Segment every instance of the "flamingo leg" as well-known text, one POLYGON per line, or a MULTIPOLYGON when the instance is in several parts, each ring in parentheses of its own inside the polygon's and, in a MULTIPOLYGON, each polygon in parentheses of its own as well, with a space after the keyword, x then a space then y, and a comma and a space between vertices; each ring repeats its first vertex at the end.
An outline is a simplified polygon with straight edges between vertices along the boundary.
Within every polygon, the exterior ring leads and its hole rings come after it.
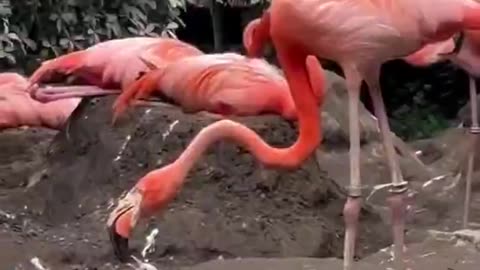
POLYGON ((344 258, 344 270, 352 270, 355 248, 355 242, 357 237, 359 221, 358 222, 361 206, 361 192, 360 165, 360 136, 358 110, 359 97, 362 80, 358 72, 354 69, 344 69, 347 80, 347 87, 349 98, 349 125, 350 147, 350 187, 348 187, 348 197, 344 207, 343 213, 345 225, 344 258))
POLYGON ((403 178, 396 155, 392 138, 392 134, 390 129, 381 91, 379 81, 380 69, 379 67, 370 72, 369 71, 370 76, 365 78, 368 85, 371 98, 373 102, 374 110, 379 122, 380 130, 388 164, 391 174, 392 187, 390 190, 391 196, 388 201, 391 211, 392 224, 393 228, 394 256, 394 260, 397 270, 405 269, 403 257, 404 245, 405 211, 406 212, 405 196, 408 189, 408 184, 403 178))
POLYGON ((215 149, 217 161, 221 169, 225 170, 223 171, 228 171, 228 168, 229 162, 224 158, 227 146, 227 142, 223 141, 218 142, 217 144, 216 151, 215 149))
POLYGON ((94 96, 105 95, 116 94, 120 93, 120 90, 109 89, 105 89, 94 86, 87 85, 81 86, 75 86, 52 86, 34 87, 31 91, 31 96, 35 99, 42 102, 49 102, 61 99, 65 99, 69 98, 80 97, 94 96))
POLYGON ((475 152, 477 140, 477 136, 480 132, 478 117, 478 109, 477 98, 476 83, 474 78, 471 75, 469 78, 469 85, 471 113, 471 125, 470 129, 472 145, 471 146, 468 159, 468 165, 466 179, 466 186, 464 206, 463 221, 462 225, 465 230, 468 226, 469 216, 469 211, 471 199, 471 190, 473 170, 474 164, 475 152))

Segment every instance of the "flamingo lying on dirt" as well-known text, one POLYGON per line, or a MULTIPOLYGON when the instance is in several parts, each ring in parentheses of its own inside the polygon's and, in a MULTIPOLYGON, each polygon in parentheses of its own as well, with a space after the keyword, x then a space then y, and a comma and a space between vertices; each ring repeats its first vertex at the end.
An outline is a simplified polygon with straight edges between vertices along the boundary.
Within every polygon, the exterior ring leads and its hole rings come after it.
POLYGON ((475 146, 477 142, 477 136, 480 132, 478 117, 477 90, 475 78, 480 78, 480 31, 461 31, 456 39, 452 38, 445 41, 435 43, 427 45, 420 50, 404 58, 410 64, 418 66, 426 66, 442 60, 449 60, 466 71, 469 75, 469 88, 471 112, 471 122, 470 133, 473 134, 472 139, 472 146, 469 152, 466 180, 466 192, 465 196, 463 220, 462 225, 464 229, 468 227, 473 169, 475 153, 475 146))
MULTIPOLYGON (((392 180, 391 196, 389 200, 392 216, 394 247, 394 257, 397 270, 404 269, 403 253, 404 249, 405 193, 409 184, 403 179, 394 150, 392 139, 379 82, 380 67, 386 61, 407 56, 429 43, 445 40, 463 29, 480 30, 480 4, 472 0, 332 0, 272 0, 269 9, 265 12, 252 35, 252 46, 248 50, 250 56, 257 56, 267 40, 272 40, 281 64, 288 77, 289 73, 298 79, 291 79, 298 82, 300 76, 307 77, 304 63, 307 55, 314 55, 337 62, 342 68, 346 78, 349 95, 350 141, 350 162, 351 180, 348 198, 344 208, 344 216, 346 227, 344 251, 344 269, 352 269, 355 242, 357 233, 362 189, 360 175, 360 148, 358 114, 358 106, 361 83, 366 80, 378 120, 392 180)), ((290 85, 293 89, 297 87, 295 83, 290 85)))
POLYGON ((184 57, 204 54, 200 50, 189 44, 176 39, 168 38, 144 37, 127 38, 111 40, 96 44, 84 50, 74 52, 43 62, 30 78, 32 96, 39 101, 47 102, 64 98, 118 94, 124 88, 150 69, 140 57, 154 62, 159 66, 164 65, 184 57), (39 88, 34 86, 40 83, 52 83, 62 79, 66 76, 72 76, 76 78, 75 84, 87 84, 83 87, 78 86, 74 90, 65 91, 54 88, 39 88))
MULTIPOLYGON (((287 148, 273 148, 266 143, 253 131, 241 124, 228 120, 220 120, 202 129, 176 161, 160 169, 155 170, 142 177, 126 196, 119 201, 117 206, 110 215, 107 223, 113 248, 116 255, 120 260, 124 261, 128 252, 128 240, 140 217, 147 217, 159 212, 170 202, 181 188, 189 171, 201 157, 209 145, 222 140, 228 140, 233 141, 252 153, 263 166, 290 169, 296 169, 308 158, 317 147, 321 140, 320 127, 320 119, 318 115, 318 106, 322 107, 324 99, 324 78, 321 65, 314 56, 303 60, 303 64, 311 75, 307 78, 301 74, 297 77, 287 74, 287 81, 291 86, 293 81, 297 80, 290 89, 299 122, 299 137, 293 145, 287 148)), ((267 91, 271 85, 265 84, 258 87, 257 91, 267 91)), ((285 90, 276 89, 280 92, 285 90)))
POLYGON ((24 126, 41 126, 53 129, 60 129, 80 102, 80 98, 71 98, 57 101, 46 104, 41 103, 31 98, 27 90, 29 84, 28 79, 19 74, 7 72, 8 73, 0 73, 0 129, 13 128, 24 126))
MULTIPOLYGON (((164 68, 151 71, 129 86, 118 98, 114 105, 114 121, 126 109, 129 104, 139 98, 145 99, 155 91, 160 93, 180 106, 186 113, 193 113, 203 110, 224 116, 247 116, 271 113, 277 114, 288 120, 297 120, 297 115, 294 102, 290 94, 287 82, 280 70, 261 59, 253 59, 234 53, 222 53, 220 54, 206 54, 180 59, 164 68)), ((314 85, 314 93, 317 94, 322 86, 314 85)))

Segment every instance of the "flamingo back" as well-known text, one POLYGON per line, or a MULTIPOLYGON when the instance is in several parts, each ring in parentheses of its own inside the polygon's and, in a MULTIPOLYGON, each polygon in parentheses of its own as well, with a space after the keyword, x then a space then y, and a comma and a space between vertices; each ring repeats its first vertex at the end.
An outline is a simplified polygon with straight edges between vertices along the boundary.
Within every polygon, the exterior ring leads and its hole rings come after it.
POLYGON ((405 0, 401 1, 391 0, 301 0, 297 1, 281 0, 272 1, 270 8, 271 13, 272 33, 278 38, 288 38, 296 43, 303 44, 309 51, 314 52, 318 56, 345 64, 367 65, 405 56, 414 52, 426 43, 446 39, 458 25, 462 23, 464 13, 468 0, 455 1, 447 0, 405 0), (294 20, 296 23, 287 23, 294 20), (441 32, 445 32, 442 37, 441 32))
POLYGON ((204 53, 196 47, 184 42, 174 39, 165 39, 160 42, 149 46, 142 54, 143 58, 149 61, 153 64, 158 68, 164 67, 166 64, 184 57, 202 55, 204 53))
POLYGON ((147 66, 140 58, 140 57, 153 63, 158 67, 163 66, 170 62, 184 57, 201 54, 203 53, 193 46, 189 44, 176 39, 166 38, 138 38, 131 41, 132 45, 128 47, 124 44, 119 45, 127 47, 113 55, 116 57, 105 63, 105 70, 103 74, 103 82, 119 82, 122 89, 126 88, 130 84, 134 81, 144 72, 150 70, 147 66))
POLYGON ((92 46, 84 50, 73 52, 44 62, 40 68, 32 75, 31 79, 32 83, 49 80, 49 74, 54 71, 68 75, 75 75, 84 79, 87 83, 106 88, 123 88, 134 81, 141 73, 150 70, 140 58, 143 52, 151 52, 146 56, 155 56, 156 62, 165 61, 163 57, 162 48, 169 48, 167 56, 169 61, 174 60, 174 56, 184 56, 188 54, 183 49, 183 55, 171 53, 173 47, 178 48, 186 47, 190 48, 194 47, 179 40, 167 38, 141 37, 134 37, 105 41, 92 46))
POLYGON ((157 87, 167 96, 178 102, 183 108, 189 111, 208 110, 217 113, 243 115, 253 115, 265 111, 280 113, 287 102, 290 107, 294 106, 288 88, 287 82, 278 69, 260 59, 250 59, 236 53, 224 53, 222 54, 212 54, 186 58, 180 60, 167 66, 164 71, 157 87))

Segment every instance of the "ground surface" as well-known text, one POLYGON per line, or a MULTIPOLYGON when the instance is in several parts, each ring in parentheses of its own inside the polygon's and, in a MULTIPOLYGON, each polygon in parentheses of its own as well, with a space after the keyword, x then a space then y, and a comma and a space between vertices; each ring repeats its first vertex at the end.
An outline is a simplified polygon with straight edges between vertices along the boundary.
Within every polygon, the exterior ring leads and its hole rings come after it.
MULTIPOLYGON (((52 269, 130 269, 127 265, 120 264, 113 258, 105 228, 105 221, 120 194, 134 185, 138 178, 151 170, 172 162, 200 129, 216 119, 203 115, 188 116, 171 107, 137 108, 112 128, 110 124, 110 109, 113 98, 103 98, 81 103, 64 130, 57 134, 51 131, 39 129, 11 130, 0 132, 0 264, 3 269, 34 269, 29 260, 36 256, 52 269)), ((332 112, 321 116, 327 129, 322 148, 301 169, 291 172, 261 169, 246 152, 228 144, 213 147, 190 173, 188 180, 178 197, 164 212, 149 220, 142 220, 135 233, 130 247, 138 258, 145 242, 145 237, 154 227, 159 229, 155 250, 146 257, 162 269, 177 269, 220 258, 228 259, 251 257, 342 257, 343 229, 342 210, 345 197, 343 190, 348 174, 346 135, 331 120, 342 121, 332 112)), ((407 238, 419 252, 427 253, 433 248, 438 254, 436 262, 442 266, 447 265, 443 260, 458 261, 462 255, 478 257, 473 248, 456 253, 450 249, 455 245, 433 244, 425 240, 427 229, 458 230, 463 198, 460 188, 454 188, 445 194, 444 187, 448 181, 421 188, 427 180, 408 173, 408 161, 402 166, 416 193, 410 211, 407 238)), ((390 233, 383 192, 379 192, 366 204, 361 217, 362 226, 357 256, 365 259, 366 264, 384 260, 381 250, 390 244, 390 233)), ((224 266, 199 265, 190 269, 277 269, 294 269, 289 267, 310 262, 311 266, 302 269, 340 269, 341 263, 336 259, 312 259, 298 258, 285 261, 257 259, 252 266, 252 260, 227 260, 224 266)), ((244 118, 239 120, 255 130, 273 146, 289 146, 297 136, 292 126, 276 117, 266 117, 244 118)), ((362 177, 369 186, 386 182, 388 176, 377 140, 364 137, 362 177)), ((422 158, 433 164, 435 155, 443 156, 441 147, 448 144, 442 143, 421 142, 420 146, 431 151, 422 158)), ((472 222, 480 223, 480 193, 476 186, 474 200, 472 222)), ((460 134, 449 140, 458 144, 464 137, 460 134)))
MULTIPOLYGON (((71 123, 50 142, 39 144, 40 131, 7 131, 2 133, 2 143, 9 144, 1 154, 13 158, 28 149, 16 148, 14 144, 29 144, 40 149, 46 156, 27 155, 42 174, 32 178, 25 175, 17 187, 12 184, 18 173, 14 168, 3 176, 10 184, 1 186, 2 196, 0 203, 2 211, 15 215, 14 219, 2 215, 0 237, 2 244, 0 262, 9 267, 26 263, 26 259, 36 256, 47 262, 52 268, 67 269, 78 266, 109 270, 108 264, 116 264, 112 255, 104 225, 115 199, 134 184, 139 177, 148 171, 172 161, 199 129, 216 119, 204 116, 186 116, 175 108, 138 109, 114 128, 109 127, 111 98, 106 99, 83 103, 73 115, 71 123), (30 179, 30 187, 25 190, 25 179, 30 179), (35 162, 39 158, 45 158, 48 162, 35 162)), ((307 256, 323 257, 342 256, 342 210, 344 199, 342 191, 312 159, 299 170, 290 173, 259 168, 251 156, 226 143, 220 156, 214 147, 191 173, 189 179, 177 200, 168 207, 164 214, 139 226, 131 246, 137 255, 143 246, 145 236, 154 226, 159 229, 156 251, 147 258, 163 266, 189 265, 215 258, 307 256)), ((276 117, 263 117, 244 121, 275 146, 290 145, 297 135, 290 125, 276 117)), ((388 233, 379 216, 366 210, 362 218, 365 222, 358 256, 364 256, 388 244, 388 233), (364 241, 375 237, 375 241, 364 241)))

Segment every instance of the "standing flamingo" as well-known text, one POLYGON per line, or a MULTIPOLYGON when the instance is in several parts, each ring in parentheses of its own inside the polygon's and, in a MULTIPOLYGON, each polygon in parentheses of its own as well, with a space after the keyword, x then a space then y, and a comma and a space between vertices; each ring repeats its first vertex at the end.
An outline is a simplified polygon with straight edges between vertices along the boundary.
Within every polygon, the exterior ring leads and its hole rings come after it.
MULTIPOLYGON (((220 54, 206 54, 180 59, 164 68, 150 71, 123 91, 114 104, 114 121, 126 108, 132 102, 139 98, 146 98, 155 90, 182 107, 185 112, 191 113, 203 110, 225 116, 235 115, 240 116, 248 116, 269 113, 278 114, 288 120, 297 120, 297 114, 294 102, 290 94, 287 82, 279 69, 260 59, 253 59, 234 53, 222 53, 220 54)), ((317 96, 322 86, 315 85, 313 90, 317 96)))
POLYGON ((314 56, 303 60, 310 76, 287 77, 290 86, 293 80, 300 81, 289 89, 296 107, 299 124, 299 137, 293 145, 287 148, 274 148, 265 143, 255 132, 240 124, 229 120, 220 120, 201 130, 187 148, 176 161, 162 168, 151 172, 142 177, 126 196, 119 201, 117 206, 111 214, 107 223, 113 248, 117 257, 121 260, 125 260, 128 252, 128 239, 139 218, 152 215, 162 209, 172 200, 183 184, 187 173, 210 145, 217 141, 224 139, 232 140, 252 153, 263 166, 296 169, 308 158, 320 143, 321 135, 319 131, 320 119, 318 115, 317 107, 323 105, 324 95, 324 80, 322 67, 314 56), (314 93, 312 85, 316 85, 316 93, 314 93))
MULTIPOLYGON (((361 83, 365 80, 369 87, 369 91, 378 120, 392 180, 391 196, 389 200, 392 216, 395 263, 398 269, 405 269, 403 260, 405 209, 404 196, 409 184, 402 177, 395 154, 379 81, 380 67, 386 61, 407 56, 429 43, 445 40, 463 29, 480 30, 480 4, 472 0, 340 0, 272 0, 269 8, 264 14, 251 34, 251 47, 247 48, 249 56, 258 56, 266 41, 271 39, 277 52, 278 58, 287 75, 296 78, 306 75, 304 63, 307 55, 314 55, 337 62, 343 69, 346 79, 349 96, 350 142, 350 163, 351 179, 348 198, 344 208, 344 217, 346 228, 344 251, 344 269, 348 270, 352 268, 355 243, 357 233, 362 189, 360 175, 360 148, 358 116, 358 106, 361 83)), ((293 84, 299 80, 292 78, 293 84)), ((297 86, 290 84, 293 89, 297 86)))
POLYGON ((470 132, 472 135, 472 146, 469 151, 467 172, 466 179, 466 188, 464 206, 463 220, 462 224, 463 228, 468 228, 469 212, 471 197, 471 192, 473 169, 475 154, 475 146, 477 142, 477 136, 480 132, 478 117, 477 90, 475 79, 480 77, 480 31, 463 31, 459 33, 456 40, 453 38, 440 42, 427 45, 420 50, 404 58, 410 64, 418 66, 426 66, 442 60, 449 60, 466 71, 469 75, 469 89, 471 109, 471 121, 470 132))
POLYGON ((147 37, 135 37, 105 41, 83 50, 74 52, 46 61, 34 72, 30 78, 32 96, 38 100, 45 102, 64 98, 114 94, 119 93, 121 89, 130 84, 142 74, 150 69, 139 57, 155 62, 159 66, 164 65, 184 57, 204 54, 200 50, 189 44, 176 39, 147 37), (42 88, 40 92, 36 84, 57 82, 59 75, 76 77, 83 84, 88 84, 84 87, 77 87, 70 90, 53 88, 42 88))
POLYGON ((0 73, 0 129, 13 128, 23 126, 41 126, 54 129, 60 129, 73 111, 80 102, 80 98, 72 98, 53 102, 46 104, 41 103, 31 98, 27 90, 29 83, 27 79, 19 74, 7 72, 8 73, 0 73))

